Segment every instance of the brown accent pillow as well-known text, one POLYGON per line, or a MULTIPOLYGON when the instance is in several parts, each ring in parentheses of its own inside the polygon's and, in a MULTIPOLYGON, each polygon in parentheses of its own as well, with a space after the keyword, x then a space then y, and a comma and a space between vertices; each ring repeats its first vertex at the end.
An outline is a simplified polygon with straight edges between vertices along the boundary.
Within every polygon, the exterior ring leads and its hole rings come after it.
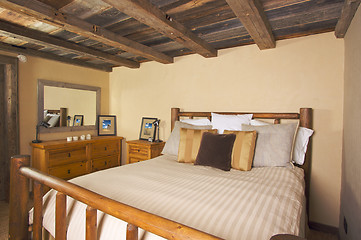
POLYGON ((178 151, 178 162, 187 163, 194 163, 197 156, 202 137, 203 133, 207 132, 211 132, 216 133, 217 131, 216 129, 212 130, 213 129, 195 129, 181 128, 180 131, 180 139, 178 151))
POLYGON ((207 132, 203 134, 198 154, 196 160, 194 164, 197 165, 209 166, 220 169, 226 171, 230 171, 231 167, 231 161, 233 145, 236 138, 236 134, 216 134, 207 132))
POLYGON ((236 139, 234 143, 232 154, 232 163, 231 161, 232 168, 244 171, 248 171, 251 170, 252 166, 253 157, 254 157, 256 139, 257 137, 257 132, 255 131, 232 131, 226 130, 225 129, 224 134, 236 134, 236 139))

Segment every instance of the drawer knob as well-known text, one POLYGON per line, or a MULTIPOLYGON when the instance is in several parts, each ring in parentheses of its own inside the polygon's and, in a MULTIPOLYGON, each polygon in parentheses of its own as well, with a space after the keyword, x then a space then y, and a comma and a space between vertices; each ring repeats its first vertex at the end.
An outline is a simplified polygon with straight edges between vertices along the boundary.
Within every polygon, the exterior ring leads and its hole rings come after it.
POLYGON ((68 153, 68 157, 71 157, 71 153, 68 153))
POLYGON ((105 165, 107 165, 107 162, 105 160, 105 165))
POLYGON ((70 174, 70 169, 68 169, 68 174, 70 174))
POLYGON ((107 147, 105 147, 105 152, 107 149, 107 147))
POLYGON ((140 149, 138 149, 137 152, 140 152, 140 149))

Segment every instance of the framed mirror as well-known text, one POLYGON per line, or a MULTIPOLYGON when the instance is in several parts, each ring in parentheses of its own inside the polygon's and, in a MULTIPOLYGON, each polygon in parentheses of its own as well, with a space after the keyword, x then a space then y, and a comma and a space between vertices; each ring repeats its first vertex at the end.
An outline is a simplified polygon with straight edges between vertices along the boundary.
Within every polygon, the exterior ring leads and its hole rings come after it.
POLYGON ((58 132, 77 131, 92 130, 96 130, 96 123, 97 115, 100 115, 100 110, 101 88, 97 87, 77 84, 46 80, 38 79, 38 123, 43 122, 41 121, 48 123, 48 128, 42 127, 38 129, 43 133, 58 132), (81 121, 79 121, 79 116, 81 116, 81 121))

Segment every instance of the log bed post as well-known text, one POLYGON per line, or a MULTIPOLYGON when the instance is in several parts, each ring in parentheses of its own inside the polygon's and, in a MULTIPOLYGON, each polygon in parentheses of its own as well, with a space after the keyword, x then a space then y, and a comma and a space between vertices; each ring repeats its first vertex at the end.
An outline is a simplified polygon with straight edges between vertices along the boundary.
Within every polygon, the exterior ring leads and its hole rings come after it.
POLYGON ((86 211, 86 240, 96 240, 97 238, 97 209, 87 206, 86 211))
POLYGON ((179 116, 180 108, 171 108, 171 132, 174 128, 175 122, 180 120, 179 116))
POLYGON ((132 224, 128 223, 127 225, 127 229, 126 240, 138 240, 138 227, 132 224))
MULTIPOLYGON (((306 204, 307 218, 309 218, 309 205, 310 185, 311 171, 312 163, 311 165, 312 147, 312 136, 309 140, 308 146, 305 158, 304 165, 301 167, 304 169, 305 181, 306 191, 305 189, 306 200, 306 204)), ((313 129, 313 123, 312 119, 313 119, 312 113, 312 108, 300 108, 300 120, 299 125, 302 127, 313 129)))
POLYGON ((43 199, 42 201, 43 193, 43 188, 42 184, 36 181, 34 181, 34 203, 33 232, 33 239, 36 240, 41 240, 42 238, 42 222, 43 218, 42 213, 43 212, 42 207, 43 199))
POLYGON ((20 174, 20 168, 24 166, 30 166, 30 156, 26 155, 19 155, 11 157, 10 177, 10 190, 9 213, 9 240, 21 240, 28 239, 28 211, 27 207, 29 194, 29 181, 27 178, 20 174))

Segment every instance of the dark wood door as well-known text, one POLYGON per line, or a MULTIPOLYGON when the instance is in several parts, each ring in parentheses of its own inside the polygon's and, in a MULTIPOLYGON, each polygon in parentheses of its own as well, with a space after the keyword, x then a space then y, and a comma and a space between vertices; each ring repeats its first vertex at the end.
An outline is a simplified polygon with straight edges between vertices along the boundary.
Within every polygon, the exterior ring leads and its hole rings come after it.
POLYGON ((10 171, 10 157, 19 154, 19 135, 18 112, 18 63, 17 58, 4 56, 0 56, 0 200, 4 200, 8 201, 9 197, 9 187, 10 179, 9 175, 10 171))

